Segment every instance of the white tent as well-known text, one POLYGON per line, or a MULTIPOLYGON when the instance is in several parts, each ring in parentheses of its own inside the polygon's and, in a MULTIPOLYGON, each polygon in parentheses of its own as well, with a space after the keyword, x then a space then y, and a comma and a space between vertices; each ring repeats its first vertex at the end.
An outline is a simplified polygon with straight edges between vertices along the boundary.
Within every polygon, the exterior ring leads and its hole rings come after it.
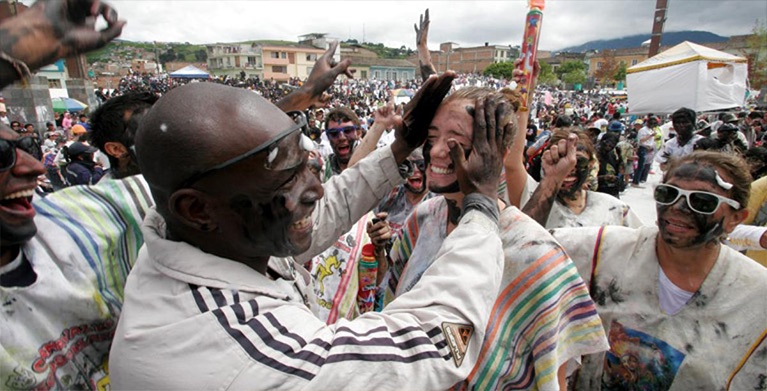
POLYGON ((629 107, 632 114, 641 114, 648 113, 663 114, 672 113, 683 106, 699 112, 726 109, 744 105, 746 96, 747 66, 747 59, 685 41, 678 45, 627 69, 627 84, 629 107))
POLYGON ((190 78, 188 79, 202 78, 206 79, 209 78, 209 74, 192 65, 190 65, 171 73, 170 76, 174 78, 190 78))

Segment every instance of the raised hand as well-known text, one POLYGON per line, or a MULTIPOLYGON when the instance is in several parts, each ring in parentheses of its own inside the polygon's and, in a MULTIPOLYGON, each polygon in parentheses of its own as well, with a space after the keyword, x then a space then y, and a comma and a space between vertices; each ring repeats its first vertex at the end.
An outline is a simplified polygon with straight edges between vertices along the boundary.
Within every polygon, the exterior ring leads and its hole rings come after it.
POLYGON ((551 179, 560 184, 569 174, 575 166, 577 161, 576 151, 576 147, 578 139, 575 134, 570 134, 566 140, 561 140, 556 144, 550 146, 542 155, 542 168, 545 174, 545 179, 551 179))
POLYGON ((437 73, 435 68, 431 60, 430 53, 428 49, 428 34, 430 21, 429 16, 429 10, 426 9, 425 13, 420 16, 418 25, 414 25, 416 36, 416 44, 420 66, 421 75, 424 80, 428 79, 429 76, 437 73))
POLYGON ((478 192, 493 199, 497 198, 497 188, 504 158, 509 147, 515 131, 513 122, 502 126, 502 119, 508 116, 512 109, 509 103, 498 96, 488 96, 490 97, 477 99, 474 109, 473 138, 471 150, 467 154, 455 139, 448 139, 448 144, 458 180, 462 193, 467 194, 478 192))
POLYGON ((324 104, 323 99, 323 94, 328 88, 332 86, 338 76, 344 74, 349 78, 353 78, 353 74, 349 68, 351 64, 351 60, 347 59, 338 63, 334 63, 333 56, 339 44, 339 41, 333 41, 327 50, 316 62, 304 86, 310 95, 311 103, 324 104))

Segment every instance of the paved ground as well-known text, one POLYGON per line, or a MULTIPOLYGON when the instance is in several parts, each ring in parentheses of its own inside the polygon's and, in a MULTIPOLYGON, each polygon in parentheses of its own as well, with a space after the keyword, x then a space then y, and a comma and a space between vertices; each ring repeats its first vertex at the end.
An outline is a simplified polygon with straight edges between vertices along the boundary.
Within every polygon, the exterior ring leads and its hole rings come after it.
POLYGON ((626 190, 620 194, 621 200, 628 204, 641 219, 644 225, 655 225, 656 221, 656 214, 655 203, 652 197, 654 186, 662 180, 662 173, 657 164, 653 163, 653 170, 654 174, 650 174, 646 183, 642 184, 643 188, 634 188, 629 185, 626 190))

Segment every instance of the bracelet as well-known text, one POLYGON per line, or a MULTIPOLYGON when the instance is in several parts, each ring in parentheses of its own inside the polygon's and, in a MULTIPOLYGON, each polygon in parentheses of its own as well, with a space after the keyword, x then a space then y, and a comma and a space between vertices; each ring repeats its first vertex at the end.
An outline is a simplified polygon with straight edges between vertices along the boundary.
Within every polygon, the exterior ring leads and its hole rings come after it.
POLYGON ((22 83, 26 84, 26 82, 32 75, 28 67, 25 63, 20 60, 14 58, 2 51, 0 51, 0 59, 6 61, 11 64, 21 79, 22 83))

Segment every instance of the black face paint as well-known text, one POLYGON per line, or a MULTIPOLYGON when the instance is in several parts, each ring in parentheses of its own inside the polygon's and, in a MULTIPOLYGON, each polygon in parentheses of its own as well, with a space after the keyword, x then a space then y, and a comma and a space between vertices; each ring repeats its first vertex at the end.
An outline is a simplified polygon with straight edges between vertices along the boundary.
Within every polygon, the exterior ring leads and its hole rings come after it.
POLYGON ((589 171, 589 159, 582 157, 578 157, 575 169, 576 180, 570 188, 565 188, 561 187, 557 195, 560 200, 568 199, 572 200, 576 198, 579 191, 582 188, 588 177, 589 171))
MULTIPOLYGON (((717 220, 714 215, 706 215, 695 212, 689 208, 685 197, 680 197, 674 205, 664 205, 656 204, 656 209, 658 217, 659 228, 664 232, 666 228, 666 224, 662 218, 671 208, 675 208, 680 213, 690 217, 698 233, 688 245, 695 246, 718 242, 724 233, 724 217, 717 220)), ((675 178, 693 181, 695 180, 709 182, 716 186, 719 186, 716 180, 717 173, 713 167, 707 166, 702 166, 691 163, 687 163, 680 166, 675 170, 669 174, 669 178, 675 178)))

